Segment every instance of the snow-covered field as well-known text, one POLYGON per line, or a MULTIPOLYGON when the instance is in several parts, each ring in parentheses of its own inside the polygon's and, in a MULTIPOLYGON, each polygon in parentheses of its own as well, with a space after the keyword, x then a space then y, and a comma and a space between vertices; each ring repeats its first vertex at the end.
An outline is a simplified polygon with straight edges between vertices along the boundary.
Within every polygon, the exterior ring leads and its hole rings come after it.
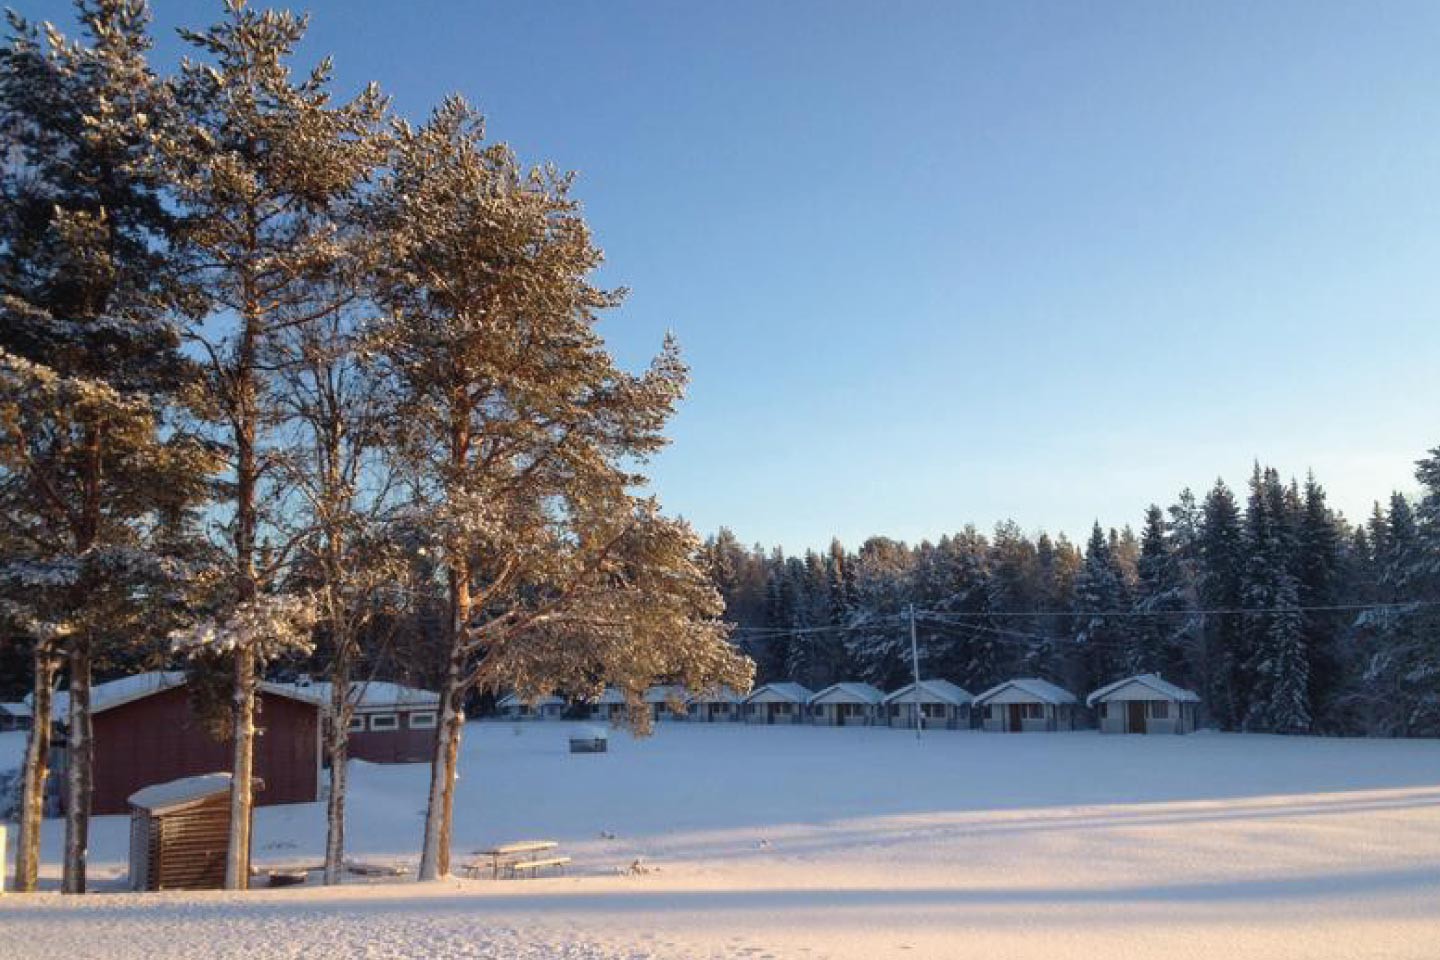
MULTIPOLYGON (((223 893, 15 897, 0 898, 0 958, 287 958, 317 956, 396 958, 1004 957, 1009 958, 1434 958, 1440 948, 1440 742, 1332 740, 1208 734, 1161 738, 935 732, 917 745, 912 734, 891 730, 667 725, 646 741, 615 734, 608 755, 568 755, 565 724, 472 723, 468 728, 458 802, 456 858, 496 842, 533 837, 555 838, 576 862, 569 877, 519 881, 359 882, 338 890, 315 887, 223 893), (621 873, 638 859, 645 873, 621 873)), ((427 768, 355 766, 349 846, 362 860, 414 863, 427 768)), ((319 805, 262 809, 257 815, 257 863, 316 861, 325 830, 319 805)), ((91 851, 99 886, 117 887, 123 879, 127 822, 113 816, 97 821, 91 851)), ((48 877, 57 871, 61 824, 49 822, 45 839, 48 877)), ((20 736, 0 733, 0 767, 18 758, 20 736)))

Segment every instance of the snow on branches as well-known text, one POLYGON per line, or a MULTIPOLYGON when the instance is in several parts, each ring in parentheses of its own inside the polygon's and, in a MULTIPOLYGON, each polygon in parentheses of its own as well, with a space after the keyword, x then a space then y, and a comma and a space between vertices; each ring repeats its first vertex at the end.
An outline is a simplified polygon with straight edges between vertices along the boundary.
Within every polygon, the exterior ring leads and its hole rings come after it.
POLYGON ((317 618, 314 600, 307 595, 288 594, 261 596, 238 604, 225 615, 205 620, 170 634, 172 652, 189 657, 215 653, 226 654, 247 650, 263 661, 290 653, 307 654, 313 649, 312 629, 317 618))

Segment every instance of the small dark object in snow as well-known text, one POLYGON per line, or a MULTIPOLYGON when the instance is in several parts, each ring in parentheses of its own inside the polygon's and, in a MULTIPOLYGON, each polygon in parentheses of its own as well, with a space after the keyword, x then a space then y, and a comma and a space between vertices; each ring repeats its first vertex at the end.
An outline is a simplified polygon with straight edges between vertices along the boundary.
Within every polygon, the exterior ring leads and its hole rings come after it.
POLYGON ((648 867, 643 864, 641 859, 637 858, 630 865, 627 869, 623 871, 627 875, 645 875, 655 871, 655 868, 648 867))
POLYGON ((612 840, 616 839, 616 834, 611 832, 602 830, 599 835, 601 839, 608 840, 612 840))
POLYGON ((268 876, 268 887, 283 887, 304 884, 308 874, 304 871, 296 870, 294 871, 269 871, 268 876))
POLYGON ((350 861, 345 864, 346 870, 351 873, 360 876, 376 877, 381 876, 404 876, 410 872, 408 867, 401 865, 392 865, 365 863, 350 861))
POLYGON ((771 845, 769 840, 762 838, 757 845, 759 849, 769 849, 771 845))

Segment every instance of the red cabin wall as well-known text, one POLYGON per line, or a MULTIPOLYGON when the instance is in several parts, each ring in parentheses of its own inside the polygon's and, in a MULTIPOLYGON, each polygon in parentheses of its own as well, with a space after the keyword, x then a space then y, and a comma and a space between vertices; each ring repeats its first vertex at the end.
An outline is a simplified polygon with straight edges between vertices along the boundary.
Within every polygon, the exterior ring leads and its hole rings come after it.
MULTIPOLYGON (((195 775, 230 770, 232 761, 232 742, 213 740, 190 708, 188 690, 184 686, 167 689, 94 715, 95 755, 93 813, 100 815, 127 813, 127 798, 142 787, 195 775)), ((261 691, 258 695, 255 773, 266 785, 254 795, 257 806, 317 801, 319 784, 318 741, 319 707, 261 691)))
MULTIPOLYGON (((398 729, 387 731, 351 731, 348 736, 347 746, 349 758, 374 763, 404 763, 429 762, 433 757, 437 734, 436 727, 422 728, 412 728, 412 717, 415 712, 436 713, 435 707, 428 707, 421 711, 411 711, 397 710, 400 725, 398 729)), ((357 716, 365 717, 368 725, 369 714, 357 712, 357 716)))

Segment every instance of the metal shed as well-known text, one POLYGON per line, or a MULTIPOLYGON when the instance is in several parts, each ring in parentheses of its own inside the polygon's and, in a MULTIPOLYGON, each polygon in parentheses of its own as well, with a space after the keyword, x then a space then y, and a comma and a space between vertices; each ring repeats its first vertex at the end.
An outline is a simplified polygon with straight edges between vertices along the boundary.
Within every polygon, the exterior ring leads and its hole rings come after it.
POLYGON ((175 889, 216 889, 223 888, 230 821, 230 773, 215 773, 181 779, 144 788, 129 797, 131 813, 129 871, 131 890, 143 891, 175 889))

